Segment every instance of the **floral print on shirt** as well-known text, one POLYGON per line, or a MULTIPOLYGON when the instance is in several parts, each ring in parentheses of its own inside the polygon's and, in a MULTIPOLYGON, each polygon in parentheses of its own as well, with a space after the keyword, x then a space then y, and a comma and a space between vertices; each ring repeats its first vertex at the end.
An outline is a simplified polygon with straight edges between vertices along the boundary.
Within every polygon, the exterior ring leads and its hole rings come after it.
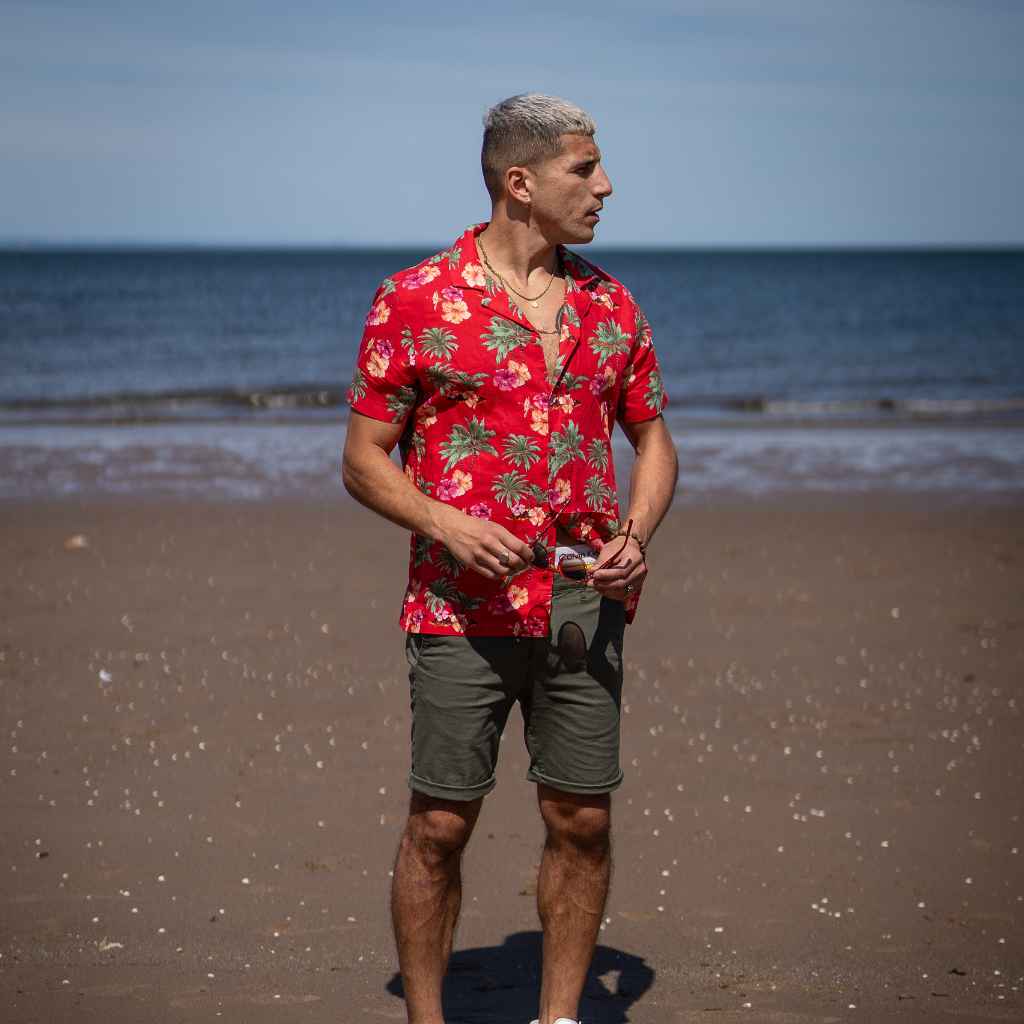
MULTIPOLYGON (((477 517, 492 520, 529 543, 538 535, 552 553, 558 525, 575 539, 601 548, 621 527, 610 439, 615 422, 636 423, 659 415, 668 403, 648 322, 626 287, 568 249, 560 249, 567 279, 554 379, 549 378, 539 335, 496 281, 485 271, 474 240, 487 224, 471 226, 451 247, 383 281, 371 303, 347 400, 355 412, 404 427, 398 444, 405 474, 422 493, 477 517)), ((410 543, 409 579, 398 622, 406 631, 443 634, 546 636, 550 626, 552 572, 530 566, 502 584, 463 566, 442 543, 413 534, 410 543)), ((633 622, 640 594, 637 590, 626 599, 626 622, 633 622)))

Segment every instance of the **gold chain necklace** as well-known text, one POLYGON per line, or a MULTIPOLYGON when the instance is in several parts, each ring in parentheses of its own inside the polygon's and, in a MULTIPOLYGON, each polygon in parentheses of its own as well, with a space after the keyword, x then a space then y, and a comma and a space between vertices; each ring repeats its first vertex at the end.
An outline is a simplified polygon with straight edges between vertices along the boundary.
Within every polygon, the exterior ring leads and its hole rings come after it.
MULTIPOLYGON (((555 279, 555 275, 550 275, 548 283, 539 295, 535 297, 530 297, 525 295, 514 288, 494 269, 489 260, 485 250, 479 237, 477 237, 476 242, 484 263, 491 272, 501 283, 505 289, 513 293, 531 304, 533 308, 539 308, 539 300, 543 298, 547 293, 555 279)), ((552 332, 540 332, 543 333, 554 333, 552 332)))

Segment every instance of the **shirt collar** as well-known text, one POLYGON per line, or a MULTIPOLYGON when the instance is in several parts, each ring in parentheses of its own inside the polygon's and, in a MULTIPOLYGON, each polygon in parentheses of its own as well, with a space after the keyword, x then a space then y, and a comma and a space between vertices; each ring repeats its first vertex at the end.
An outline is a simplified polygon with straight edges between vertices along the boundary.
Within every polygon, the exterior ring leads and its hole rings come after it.
MULTIPOLYGON (((488 222, 482 222, 468 227, 446 252, 448 266, 455 286, 487 292, 486 281, 488 274, 477 247, 476 238, 488 226, 488 222)), ((559 244, 558 249, 569 284, 569 291, 588 289, 598 282, 599 276, 595 269, 577 254, 559 244)))

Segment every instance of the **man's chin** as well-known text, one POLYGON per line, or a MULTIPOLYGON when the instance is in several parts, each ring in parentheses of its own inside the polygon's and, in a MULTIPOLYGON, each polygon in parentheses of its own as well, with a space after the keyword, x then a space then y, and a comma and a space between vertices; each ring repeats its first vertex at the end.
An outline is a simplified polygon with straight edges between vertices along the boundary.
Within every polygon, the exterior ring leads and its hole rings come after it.
POLYGON ((595 234, 595 226, 584 224, 573 227, 570 231, 566 231, 565 244, 573 244, 577 245, 586 244, 594 240, 595 234))

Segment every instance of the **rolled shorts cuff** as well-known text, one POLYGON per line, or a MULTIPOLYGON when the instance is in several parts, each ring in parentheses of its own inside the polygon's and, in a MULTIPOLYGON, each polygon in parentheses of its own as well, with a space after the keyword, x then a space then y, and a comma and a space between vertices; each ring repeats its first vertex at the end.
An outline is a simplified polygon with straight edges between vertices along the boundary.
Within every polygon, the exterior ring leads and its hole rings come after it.
POLYGON ((620 770, 617 776, 608 782, 592 784, 571 782, 557 779, 545 775, 531 768, 526 775, 527 781, 543 783, 555 789, 566 792, 583 795, 609 793, 616 789, 623 783, 624 773, 620 770))
POLYGON ((484 796, 496 787, 496 776, 492 775, 487 781, 470 786, 452 786, 433 782, 421 778, 410 771, 408 778, 408 784, 410 789, 441 799, 457 801, 469 801, 484 796))

